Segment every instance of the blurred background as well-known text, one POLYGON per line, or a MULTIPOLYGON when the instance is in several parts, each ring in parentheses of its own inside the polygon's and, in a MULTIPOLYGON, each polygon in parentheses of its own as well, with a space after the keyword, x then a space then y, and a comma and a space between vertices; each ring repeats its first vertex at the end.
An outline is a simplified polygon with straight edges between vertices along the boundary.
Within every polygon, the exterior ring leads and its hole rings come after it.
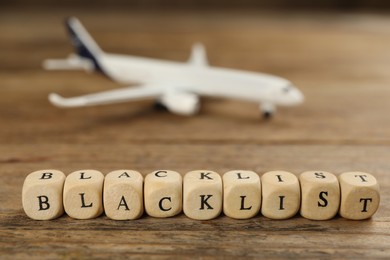
MULTIPOLYGON (((145 8, 172 9, 194 9, 206 9, 211 8, 215 9, 238 8, 262 8, 285 9, 318 9, 341 10, 360 10, 364 9, 379 10, 390 7, 390 2, 383 0, 320 0, 316 1, 304 0, 242 0, 238 1, 230 0, 132 0, 128 1, 124 0, 99 0, 95 1, 59 0, 54 5, 58 7, 82 6, 90 8, 105 7, 127 7, 145 9, 145 8)), ((46 0, 29 1, 23 0, 3 0, 2 2, 4 6, 20 6, 24 7, 29 6, 39 6, 44 7, 48 5, 52 5, 54 1, 46 0)))
POLYGON ((0 60, 0 90, 3 98, 0 103, 0 124, 10 126, 0 130, 0 137, 5 142, 21 142, 21 136, 33 137, 35 141, 75 142, 134 141, 167 140, 189 142, 210 141, 274 143, 331 143, 382 142, 389 139, 387 127, 370 127, 386 121, 385 109, 390 95, 390 77, 388 71, 390 64, 390 17, 387 12, 390 2, 363 0, 359 1, 341 0, 326 1, 248 0, 238 1, 224 0, 196 1, 192 0, 86 1, 63 0, 7 1, 0 2, 0 60), (193 42, 204 42, 211 65, 273 74, 289 79, 304 93, 306 99, 303 105, 290 108, 280 107, 271 123, 264 123, 261 119, 258 104, 229 100, 202 100, 202 109, 200 115, 189 118, 153 111, 150 102, 140 102, 74 109, 57 109, 46 100, 49 93, 54 92, 69 97, 123 87, 100 74, 88 74, 82 71, 44 71, 41 66, 43 60, 49 58, 63 58, 73 51, 63 24, 63 19, 68 16, 77 16, 102 49, 108 52, 134 55, 185 62, 189 56, 193 42))

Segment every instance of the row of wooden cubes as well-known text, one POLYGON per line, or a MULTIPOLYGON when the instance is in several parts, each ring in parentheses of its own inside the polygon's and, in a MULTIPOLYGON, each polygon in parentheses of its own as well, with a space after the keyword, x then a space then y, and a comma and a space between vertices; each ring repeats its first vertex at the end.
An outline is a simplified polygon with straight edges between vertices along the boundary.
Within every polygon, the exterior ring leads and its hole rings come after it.
POLYGON ((338 213, 344 218, 358 220, 370 218, 377 210, 380 201, 379 186, 373 175, 361 172, 346 172, 337 177, 332 173, 321 171, 306 171, 297 178, 294 174, 284 171, 273 171, 265 173, 261 177, 253 171, 236 170, 225 173, 222 178, 217 172, 202 170, 188 172, 184 177, 175 171, 165 170, 154 171, 144 178, 139 172, 132 170, 119 170, 111 172, 104 176, 101 172, 94 170, 82 170, 73 172, 66 177, 63 172, 56 170, 40 170, 27 175, 23 186, 22 197, 24 211, 30 218, 38 220, 48 220, 57 218, 65 212, 71 217, 77 219, 89 219, 98 217, 104 210, 107 217, 116 220, 128 220, 140 218, 145 211, 149 216, 162 218, 174 216, 182 212, 191 219, 204 220, 216 218, 223 212, 229 217, 237 219, 246 219, 256 216, 259 212, 266 217, 273 219, 288 219, 299 212, 303 217, 314 220, 324 220, 331 219, 338 213))

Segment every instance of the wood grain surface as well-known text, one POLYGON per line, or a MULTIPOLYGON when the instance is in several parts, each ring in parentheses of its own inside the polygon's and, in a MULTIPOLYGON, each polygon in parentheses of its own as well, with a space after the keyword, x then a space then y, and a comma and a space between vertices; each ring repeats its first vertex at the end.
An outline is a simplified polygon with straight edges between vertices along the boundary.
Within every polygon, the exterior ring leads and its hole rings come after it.
POLYGON ((0 258, 63 259, 129 257, 141 258, 330 258, 390 258, 390 182, 389 178, 390 164, 390 16, 383 14, 286 13, 217 11, 209 12, 137 12, 130 10, 59 10, 53 9, 31 10, 5 8, 0 11, 0 258), (21 199, 22 183, 29 172, 47 168, 55 168, 68 173, 78 169, 92 168, 107 173, 112 170, 126 168, 138 170, 144 175, 156 169, 173 169, 183 174, 191 170, 207 168, 221 173, 234 169, 254 170, 260 174, 270 170, 287 170, 297 174, 309 170, 324 170, 337 174, 352 170, 366 171, 376 175, 381 187, 381 205, 373 218, 365 221, 351 221, 338 217, 328 221, 311 221, 298 216, 288 220, 278 221, 259 216, 248 220, 234 220, 222 215, 215 220, 197 221, 181 216, 167 219, 157 219, 146 216, 134 221, 113 221, 104 216, 91 220, 73 220, 66 215, 54 221, 33 221, 23 213, 21 199), (288 78, 302 90, 307 100, 303 106, 292 108, 280 108, 274 119, 268 122, 261 120, 258 105, 227 100, 204 99, 200 115, 187 118, 151 109, 152 102, 144 102, 64 110, 51 106, 46 98, 51 91, 70 96, 122 87, 103 76, 81 72, 45 72, 40 67, 42 59, 63 57, 72 51, 61 22, 68 15, 77 15, 105 51, 184 61, 188 58, 191 44, 199 40, 206 45, 211 65, 267 72, 288 78))

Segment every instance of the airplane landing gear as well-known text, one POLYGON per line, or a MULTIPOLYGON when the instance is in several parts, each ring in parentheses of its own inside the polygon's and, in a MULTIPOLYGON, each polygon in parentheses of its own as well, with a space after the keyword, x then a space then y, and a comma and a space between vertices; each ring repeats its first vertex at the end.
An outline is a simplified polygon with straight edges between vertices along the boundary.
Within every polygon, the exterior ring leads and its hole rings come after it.
POLYGON ((264 103, 260 105, 260 109, 262 113, 263 119, 267 120, 271 119, 276 109, 274 105, 272 104, 264 103))
POLYGON ((263 111, 262 117, 263 115, 263 119, 268 120, 272 118, 273 114, 272 112, 266 111, 264 113, 263 111))
POLYGON ((153 109, 157 111, 166 111, 168 110, 167 107, 160 102, 156 101, 153 105, 153 109))

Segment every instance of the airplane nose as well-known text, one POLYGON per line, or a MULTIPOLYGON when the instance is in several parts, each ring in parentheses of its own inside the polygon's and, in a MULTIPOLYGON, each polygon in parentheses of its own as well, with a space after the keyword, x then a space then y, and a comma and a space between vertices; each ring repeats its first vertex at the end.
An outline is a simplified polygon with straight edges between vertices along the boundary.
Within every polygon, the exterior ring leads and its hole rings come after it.
POLYGON ((303 103, 304 101, 304 96, 300 90, 296 89, 296 99, 297 103, 303 103))
POLYGON ((303 103, 304 99, 304 96, 300 90, 295 87, 294 88, 291 94, 292 98, 293 99, 295 104, 299 104, 303 103))

